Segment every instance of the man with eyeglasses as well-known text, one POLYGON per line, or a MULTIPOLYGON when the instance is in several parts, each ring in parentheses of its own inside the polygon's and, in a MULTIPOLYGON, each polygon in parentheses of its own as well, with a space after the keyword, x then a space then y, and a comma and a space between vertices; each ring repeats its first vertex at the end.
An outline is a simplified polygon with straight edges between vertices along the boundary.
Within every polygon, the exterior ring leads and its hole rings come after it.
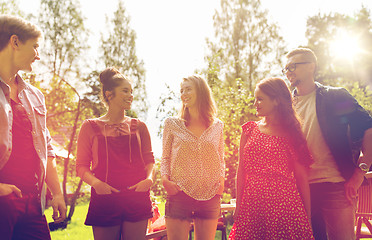
POLYGON ((311 198, 312 225, 315 239, 328 239, 332 240, 355 239, 354 225, 357 191, 364 180, 364 176, 371 166, 372 162, 372 119, 366 110, 362 108, 346 89, 326 86, 314 81, 314 77, 317 65, 317 58, 312 50, 305 48, 299 48, 287 53, 287 65, 282 71, 295 89, 293 93, 295 108, 302 121, 302 129, 307 140, 310 151, 314 159, 309 171, 309 178, 311 198))

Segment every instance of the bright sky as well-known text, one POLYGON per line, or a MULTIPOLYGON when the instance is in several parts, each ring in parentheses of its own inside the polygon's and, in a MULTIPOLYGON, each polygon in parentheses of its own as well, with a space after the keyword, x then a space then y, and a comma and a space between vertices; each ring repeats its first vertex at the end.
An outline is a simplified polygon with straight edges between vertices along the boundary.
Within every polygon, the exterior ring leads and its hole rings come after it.
MULTIPOLYGON (((220 0, 124 0, 124 4, 131 18, 131 27, 137 32, 137 56, 144 61, 146 72, 146 84, 150 106, 147 122, 152 138, 153 148, 156 157, 161 157, 161 141, 156 135, 160 123, 155 118, 156 109, 159 103, 159 96, 165 93, 165 84, 170 85, 173 90, 178 92, 180 82, 182 78, 192 74, 194 70, 204 67, 205 43, 205 38, 213 36, 213 17, 215 9, 219 7, 220 0)), ((272 0, 261 0, 263 7, 269 10, 269 18, 279 24, 282 34, 290 49, 306 43, 305 33, 306 29, 306 19, 320 12, 323 13, 336 12, 348 14, 352 14, 360 9, 362 4, 372 10, 372 0, 366 0, 272 0)), ((98 52, 100 33, 105 31, 105 16, 112 18, 113 14, 117 7, 117 0, 80 0, 83 14, 87 18, 86 25, 92 31, 89 44, 92 48, 90 54, 94 60, 98 52)), ((37 15, 40 0, 18 0, 23 11, 37 15)))

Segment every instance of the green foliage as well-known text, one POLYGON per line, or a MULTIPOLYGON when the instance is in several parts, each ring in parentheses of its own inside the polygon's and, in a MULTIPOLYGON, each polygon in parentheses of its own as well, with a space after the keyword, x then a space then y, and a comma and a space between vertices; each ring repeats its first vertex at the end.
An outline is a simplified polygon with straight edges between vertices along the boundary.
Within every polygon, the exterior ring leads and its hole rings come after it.
POLYGON ((88 32, 84 25, 84 18, 80 9, 80 5, 78 0, 61 0, 57 1, 51 0, 41 0, 41 10, 39 16, 39 25, 43 30, 45 39, 45 43, 41 51, 45 57, 41 59, 45 66, 52 70, 52 73, 67 79, 71 78, 68 73, 78 79, 83 58, 84 52, 88 47, 86 43, 88 38, 88 32))
POLYGON ((156 196, 156 200, 159 201, 165 201, 166 195, 166 193, 163 186, 161 182, 161 178, 160 167, 161 159, 156 159, 155 161, 153 173, 153 182, 154 182, 150 190, 153 194, 153 196, 156 196))
POLYGON ((371 116, 372 114, 372 91, 369 86, 363 87, 357 82, 355 82, 352 87, 348 89, 351 95, 353 95, 361 106, 366 110, 368 111, 371 116))
POLYGON ((262 10, 260 0, 249 1, 247 0, 221 0, 221 9, 214 14, 214 24, 216 41, 207 40, 209 52, 204 59, 208 67, 200 72, 207 76, 208 83, 211 87, 219 112, 218 116, 224 123, 225 153, 226 171, 225 192, 235 197, 235 179, 238 162, 238 157, 242 124, 251 120, 257 120, 253 104, 254 99, 251 92, 253 91, 255 83, 264 78, 271 76, 273 71, 279 72, 281 65, 281 59, 284 54, 284 43, 283 39, 279 34, 278 26, 267 19, 267 10, 262 10))
POLYGON ((254 99, 246 87, 243 86, 241 79, 237 79, 234 87, 232 86, 226 86, 222 87, 214 86, 212 89, 214 93, 219 112, 218 116, 224 123, 225 154, 226 171, 225 184, 225 192, 230 194, 235 198, 235 179, 238 161, 241 131, 241 125, 248 121, 257 120, 255 116, 255 111, 253 104, 254 99))
POLYGON ((24 13, 22 12, 18 6, 19 5, 18 0, 7 0, 5 1, 1 1, 0 4, 0 14, 7 14, 19 16, 24 16, 24 13))
MULTIPOLYGON (((147 95, 145 84, 145 72, 143 60, 139 60, 136 54, 136 33, 130 26, 130 18, 127 13, 125 8, 123 2, 119 0, 117 10, 115 11, 113 19, 107 22, 109 31, 108 38, 101 37, 102 44, 101 48, 102 52, 102 59, 105 66, 108 67, 112 66, 116 67, 133 81, 133 89, 134 99, 132 107, 133 110, 132 115, 137 115, 145 119, 148 110, 147 95)), ((93 90, 90 94, 97 94, 97 92, 93 90)), ((97 81, 96 85, 100 83, 97 81)), ((95 85, 94 88, 98 88, 95 85)))
POLYGON ((86 93, 83 101, 84 101, 85 105, 91 109, 92 109, 93 115, 95 117, 99 117, 103 115, 106 111, 106 107, 101 99, 101 88, 100 84, 99 77, 100 72, 96 70, 93 70, 87 77, 83 79, 83 81, 88 88, 90 89, 88 93, 86 93))
MULTIPOLYGON (((94 240, 93 235, 92 228, 89 226, 84 225, 85 220, 88 209, 88 204, 80 204, 82 205, 77 205, 73 221, 71 221, 70 225, 69 223, 66 229, 53 231, 51 233, 51 238, 54 240, 94 240)), ((50 208, 45 211, 45 215, 47 219, 48 222, 53 222, 52 216, 53 212, 52 208, 50 208)))
POLYGON ((308 46, 314 51, 318 58, 318 69, 316 79, 321 82, 331 85, 352 87, 354 82, 358 82, 362 85, 372 84, 370 76, 372 75, 372 45, 370 44, 372 40, 372 22, 370 10, 363 7, 352 16, 344 15, 339 13, 319 14, 308 18, 307 23, 307 29, 306 33, 308 40, 308 46), (354 46, 345 45, 343 49, 339 49, 337 53, 330 50, 336 40, 342 40, 339 33, 343 33, 347 36, 352 36, 357 38, 358 44, 361 51, 356 52, 356 56, 339 57, 338 54, 346 52, 354 46))
MULTIPOLYGON (((52 137, 58 141, 58 143, 64 147, 66 152, 61 156, 57 157, 58 170, 63 172, 62 187, 66 203, 68 193, 74 193, 77 197, 82 183, 80 179, 76 177, 75 168, 76 146, 76 140, 82 121, 92 115, 90 108, 84 108, 84 103, 76 87, 81 79, 81 71, 84 52, 87 48, 86 42, 88 33, 85 27, 78 0, 63 0, 59 1, 47 0, 41 0, 41 11, 38 16, 40 28, 44 31, 44 45, 41 52, 44 57, 42 63, 49 71, 39 77, 38 81, 47 86, 43 91, 46 98, 46 105, 48 113, 47 118, 47 125, 52 137)), ((71 199, 68 216, 70 220, 74 212, 75 206, 74 198, 71 199)))
POLYGON ((277 72, 281 65, 281 58, 284 52, 284 43, 283 39, 279 34, 279 28, 275 23, 271 23, 267 17, 268 13, 267 10, 262 9, 260 0, 221 0, 221 9, 215 13, 214 18, 215 37, 217 41, 208 40, 209 53, 207 58, 214 58, 214 63, 218 65, 220 79, 224 79, 230 85, 234 85, 236 79, 240 78, 247 88, 252 91, 255 83, 270 74, 272 70, 277 72))
MULTIPOLYGON (((180 105, 180 101, 178 96, 177 95, 174 91, 170 89, 169 85, 166 85, 167 89, 167 94, 160 96, 160 103, 158 106, 156 114, 156 118, 159 119, 161 123, 164 123, 165 119, 172 116, 176 116, 180 105)), ((159 128, 158 132, 158 136, 162 136, 163 127, 162 124, 159 128)))

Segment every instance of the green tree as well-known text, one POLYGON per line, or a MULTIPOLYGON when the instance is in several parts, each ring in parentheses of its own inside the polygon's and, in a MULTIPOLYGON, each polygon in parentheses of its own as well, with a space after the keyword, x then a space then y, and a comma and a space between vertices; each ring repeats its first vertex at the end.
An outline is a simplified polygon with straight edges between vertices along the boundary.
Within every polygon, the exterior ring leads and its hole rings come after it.
POLYGON ((18 0, 9 0, 5 1, 1 1, 0 4, 0 13, 3 14, 7 14, 19 16, 24 16, 24 15, 23 11, 20 10, 18 0))
POLYGON ((372 22, 370 10, 363 6, 351 16, 338 13, 322 14, 318 14, 308 18, 306 35, 308 40, 308 47, 314 51, 318 59, 318 66, 316 76, 317 81, 334 86, 341 86, 347 88, 370 113, 372 109, 369 103, 372 93, 367 86, 372 84, 371 76, 372 74, 372 47, 370 43, 372 40, 372 22), (340 49, 332 50, 337 42, 341 43, 346 39, 354 39, 355 42, 345 42, 345 45, 340 49), (358 45, 358 48, 354 48, 354 54, 344 55, 352 48, 354 43, 358 45))
POLYGON ((41 75, 41 81, 48 86, 44 92, 46 99, 47 111, 48 109, 47 123, 52 136, 60 136, 66 140, 62 144, 67 149, 67 156, 61 159, 57 159, 57 163, 63 165, 63 173, 62 188, 66 203, 70 205, 67 220, 70 220, 74 212, 76 200, 83 182, 77 179, 75 172, 76 141, 77 131, 80 127, 82 120, 91 116, 89 108, 84 108, 82 98, 77 90, 77 86, 80 81, 82 73, 81 72, 84 52, 87 48, 86 43, 88 32, 84 25, 84 19, 80 9, 80 5, 78 0, 63 0, 59 1, 49 0, 41 0, 40 13, 38 16, 40 26, 44 33, 44 45, 41 51, 43 66, 47 69, 45 74, 41 75), (72 199, 67 197, 69 192, 74 192, 72 199))
POLYGON ((281 59, 284 54, 284 40, 279 34, 279 29, 277 25, 269 21, 267 17, 267 10, 262 8, 260 0, 221 0, 221 5, 220 10, 217 10, 214 16, 214 21, 215 37, 207 40, 208 52, 205 58, 207 68, 200 72, 206 76, 211 87, 219 110, 219 117, 225 124, 225 129, 224 133, 225 141, 225 152, 226 172, 225 191, 235 196, 235 178, 238 160, 238 153, 241 130, 241 125, 248 120, 256 120, 252 94, 256 82, 262 79, 274 75, 273 72, 278 72, 282 65, 281 59))
MULTIPOLYGON (((102 62, 105 67, 115 66, 124 74, 130 78, 133 82, 133 89, 134 99, 132 109, 127 115, 138 116, 145 119, 148 108, 146 87, 145 86, 145 70, 143 61, 138 58, 136 54, 136 34, 130 25, 130 18, 122 1, 118 0, 118 9, 114 13, 113 19, 109 20, 107 17, 107 29, 109 29, 107 38, 102 32, 101 39, 102 42, 101 47, 101 56, 102 62)), ((100 90, 98 77, 100 72, 92 72, 90 77, 85 80, 91 89, 86 98, 94 102, 99 102, 100 90)), ((100 105, 96 105, 94 112, 98 115, 100 115, 106 111, 102 102, 100 105)))
POLYGON ((275 70, 280 69, 282 56, 284 52, 284 43, 283 39, 279 34, 278 26, 274 23, 272 23, 267 19, 268 11, 262 8, 260 0, 221 0, 220 10, 217 10, 214 17, 215 41, 208 40, 208 45, 210 53, 208 56, 214 58, 218 56, 217 60, 220 70, 220 78, 225 80, 232 86, 236 79, 240 78, 246 87, 252 92, 255 83, 270 74, 270 70, 275 70))

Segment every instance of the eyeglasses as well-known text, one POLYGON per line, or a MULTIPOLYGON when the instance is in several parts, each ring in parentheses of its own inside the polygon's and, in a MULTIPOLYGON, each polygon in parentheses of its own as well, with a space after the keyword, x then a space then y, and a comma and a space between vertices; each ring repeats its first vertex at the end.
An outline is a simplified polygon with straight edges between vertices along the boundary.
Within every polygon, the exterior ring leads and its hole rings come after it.
POLYGON ((290 72, 294 72, 296 69, 296 65, 299 64, 307 64, 312 62, 299 62, 297 63, 292 63, 287 66, 286 67, 282 69, 282 73, 285 75, 288 71, 290 72))

